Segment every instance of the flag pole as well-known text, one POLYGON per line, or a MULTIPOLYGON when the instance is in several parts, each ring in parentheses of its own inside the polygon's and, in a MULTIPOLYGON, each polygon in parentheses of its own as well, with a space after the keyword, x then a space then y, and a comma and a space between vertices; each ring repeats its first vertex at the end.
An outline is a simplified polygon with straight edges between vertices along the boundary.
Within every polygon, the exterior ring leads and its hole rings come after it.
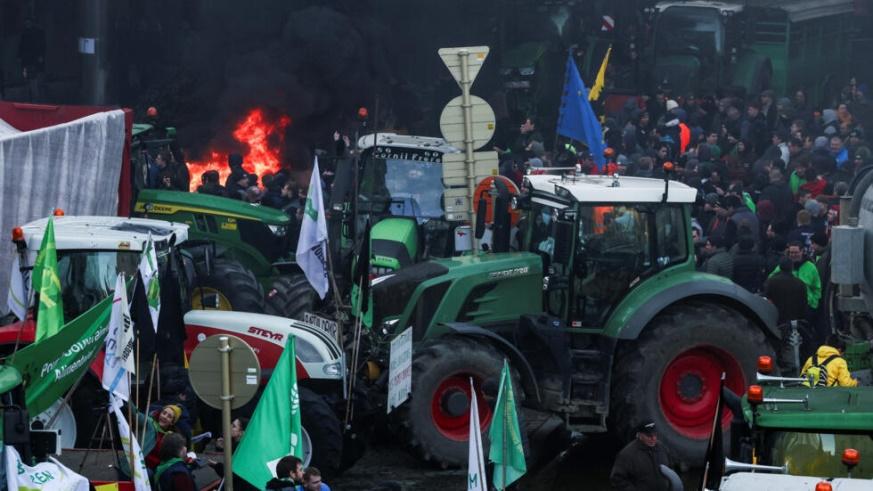
MULTIPOLYGON (((130 440, 128 444, 131 477, 133 478, 135 474, 135 456, 132 442, 130 440)), ((128 427, 132 426, 131 425, 132 418, 132 405, 128 403, 127 408, 128 427)), ((127 372, 128 385, 129 389, 132 385, 131 383, 132 377, 130 372, 127 372)), ((110 404, 111 406, 111 399, 110 404)))
MULTIPOLYGON (((150 417, 149 412, 149 407, 151 403, 152 391, 154 380, 155 368, 157 364, 157 353, 154 352, 151 366, 146 403, 144 415, 146 416, 146 418, 150 417)), ((140 441, 141 447, 143 444, 145 434, 145 427, 144 425, 142 435, 139 435, 143 441, 140 441)))

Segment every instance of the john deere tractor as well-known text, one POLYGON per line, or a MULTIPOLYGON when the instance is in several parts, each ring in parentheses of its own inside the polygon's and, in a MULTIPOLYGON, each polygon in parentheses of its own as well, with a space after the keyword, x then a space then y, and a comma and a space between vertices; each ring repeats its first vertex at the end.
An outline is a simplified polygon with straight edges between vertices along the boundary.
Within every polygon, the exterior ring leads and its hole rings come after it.
POLYGON ((191 241, 203 243, 194 261, 205 271, 206 256, 214 258, 214 264, 209 265, 210 274, 201 278, 192 295, 193 308, 245 311, 259 313, 264 312, 264 289, 269 289, 276 279, 298 269, 293 261, 295 244, 290 243, 291 219, 282 211, 263 206, 254 205, 237 200, 212 195, 165 190, 145 189, 139 192, 134 215, 188 224, 191 241))
MULTIPOLYGON (((463 251, 455 247, 454 233, 467 214, 445 209, 442 164, 443 153, 459 153, 442 139, 380 133, 361 137, 356 158, 337 159, 333 165, 336 178, 329 192, 328 209, 330 243, 341 297, 351 293, 350 273, 362 240, 370 240, 371 259, 370 270, 374 273, 384 274, 432 257, 450 257, 463 251), (368 222, 371 226, 369 238, 364 237, 368 222)), ((204 297, 199 292, 206 292, 204 307, 216 306, 221 309, 262 312, 299 319, 307 312, 334 310, 336 305, 320 305, 314 291, 296 265, 293 227, 300 226, 281 211, 217 196, 161 190, 142 190, 135 207, 136 215, 188 223, 192 240, 214 242, 217 256, 213 278, 193 295, 195 299, 204 297), (258 288, 266 292, 265 302, 262 295, 258 288)))
MULTIPOLYGON (((385 363, 387 342, 411 325, 414 344, 411 399, 399 407, 399 421, 407 443, 425 459, 443 465, 461 465, 467 457, 470 378, 474 380, 483 430, 489 425, 503 359, 509 359, 523 406, 522 417, 530 442, 560 429, 589 433, 609 431, 629 439, 635 426, 648 417, 657 421, 662 442, 683 460, 694 464, 702 459, 716 405, 720 376, 725 372, 727 388, 739 394, 754 377, 756 357, 779 346, 775 307, 725 278, 695 271, 689 212, 697 190, 674 181, 626 177, 528 175, 522 195, 513 201, 525 214, 509 247, 519 252, 471 255, 426 261, 372 280, 373 328, 369 334, 368 375, 373 375, 372 364, 385 363)), ((371 392, 384 401, 385 377, 372 377, 371 392)))

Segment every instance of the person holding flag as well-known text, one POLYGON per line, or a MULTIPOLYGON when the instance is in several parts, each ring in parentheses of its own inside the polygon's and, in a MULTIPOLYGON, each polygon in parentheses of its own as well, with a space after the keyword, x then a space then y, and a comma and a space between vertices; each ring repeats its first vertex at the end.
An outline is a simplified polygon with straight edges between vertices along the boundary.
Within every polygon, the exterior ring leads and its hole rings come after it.
POLYGON ((301 415, 296 373, 295 337, 290 336, 250 420, 245 433, 233 455, 232 472, 258 489, 263 489, 266 483, 274 478, 287 478, 287 475, 277 475, 277 466, 283 458, 290 455, 299 459, 303 457, 301 415))
POLYGON ((499 490, 504 490, 511 484, 522 477, 527 471, 521 433, 508 361, 504 359, 497 401, 495 406, 489 431, 490 444, 489 459, 493 464, 492 485, 499 490))
POLYGON ((328 238, 321 182, 317 156, 313 166, 296 252, 296 260, 306 277, 321 299, 325 298, 329 287, 327 256, 328 251, 327 244, 328 238))

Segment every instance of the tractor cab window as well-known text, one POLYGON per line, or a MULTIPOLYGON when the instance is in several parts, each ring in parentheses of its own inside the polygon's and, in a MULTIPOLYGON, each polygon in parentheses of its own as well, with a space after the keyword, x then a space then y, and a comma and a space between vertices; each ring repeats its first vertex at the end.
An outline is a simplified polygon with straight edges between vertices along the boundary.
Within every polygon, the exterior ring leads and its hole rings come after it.
POLYGON ((688 251, 686 224, 682 208, 678 206, 665 206, 658 209, 655 215, 655 227, 657 238, 656 242, 657 248, 656 260, 659 267, 665 267, 669 265, 683 262, 687 259, 688 251))
POLYGON ((69 322, 112 294, 115 288, 117 273, 124 272, 129 279, 136 271, 142 254, 137 251, 60 250, 58 254, 58 274, 61 283, 65 322, 69 322))
POLYGON ((629 205, 586 205, 580 207, 574 264, 575 303, 573 315, 575 323, 587 326, 601 326, 609 312, 639 280, 641 276, 653 269, 652 213, 648 208, 629 205))
POLYGON ((420 224, 432 219, 442 219, 444 215, 443 207, 442 156, 440 152, 378 147, 371 152, 366 153, 362 159, 361 178, 361 190, 359 196, 359 201, 362 212, 383 215, 415 217, 420 224))
POLYGON ((724 51, 724 28, 718 9, 706 7, 672 6, 660 13, 655 28, 656 50, 657 54, 661 55, 682 53, 707 56, 711 57, 724 51))

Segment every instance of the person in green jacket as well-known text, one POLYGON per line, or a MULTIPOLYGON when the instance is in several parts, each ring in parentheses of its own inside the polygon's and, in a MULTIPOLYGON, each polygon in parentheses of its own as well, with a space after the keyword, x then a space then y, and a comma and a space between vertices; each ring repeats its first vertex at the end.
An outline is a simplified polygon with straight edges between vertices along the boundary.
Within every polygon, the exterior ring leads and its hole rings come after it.
MULTIPOLYGON (((806 297, 809 308, 813 310, 817 309, 821 298, 822 290, 820 277, 816 266, 804 256, 803 247, 801 243, 795 241, 788 244, 787 255, 794 264, 794 276, 801 280, 806 286, 806 297)), ((778 265, 769 275, 770 278, 781 271, 778 265)))

